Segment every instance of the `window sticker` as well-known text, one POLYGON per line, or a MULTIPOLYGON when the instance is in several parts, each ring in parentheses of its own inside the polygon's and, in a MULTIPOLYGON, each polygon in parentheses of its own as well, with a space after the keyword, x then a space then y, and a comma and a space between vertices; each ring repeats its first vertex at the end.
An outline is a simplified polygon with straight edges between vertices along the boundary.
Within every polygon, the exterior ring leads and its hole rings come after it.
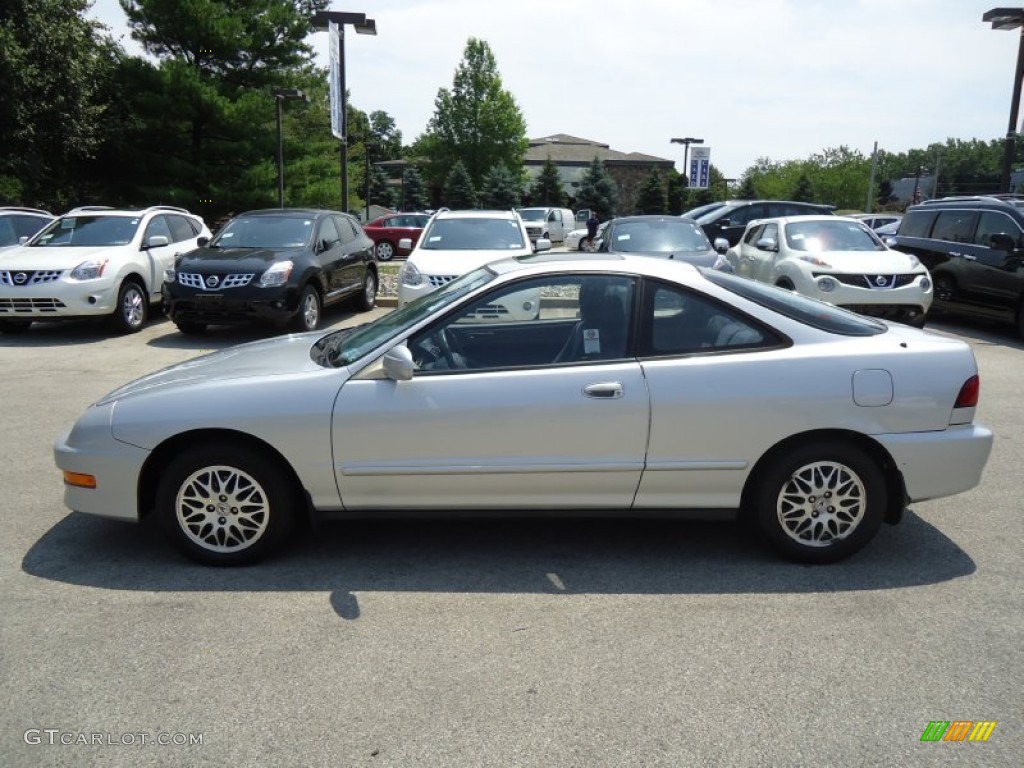
POLYGON ((600 347, 600 337, 598 329, 583 329, 583 336, 584 354, 599 354, 601 350, 600 347))

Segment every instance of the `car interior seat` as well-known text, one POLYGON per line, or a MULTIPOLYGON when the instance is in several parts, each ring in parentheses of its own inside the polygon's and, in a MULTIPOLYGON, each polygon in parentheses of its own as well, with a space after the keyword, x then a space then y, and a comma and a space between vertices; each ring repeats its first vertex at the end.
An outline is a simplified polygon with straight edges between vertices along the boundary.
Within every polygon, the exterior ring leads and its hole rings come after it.
POLYGON ((588 278, 581 284, 579 296, 579 319, 566 343, 553 362, 562 362, 620 358, 625 356, 627 344, 627 321, 625 303, 620 293, 603 278, 588 278))

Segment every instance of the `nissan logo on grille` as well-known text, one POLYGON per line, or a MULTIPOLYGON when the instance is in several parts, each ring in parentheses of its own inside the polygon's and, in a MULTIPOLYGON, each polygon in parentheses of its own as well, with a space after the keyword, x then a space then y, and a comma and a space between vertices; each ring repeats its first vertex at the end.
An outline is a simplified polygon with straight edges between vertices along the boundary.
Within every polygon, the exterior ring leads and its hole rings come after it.
POLYGON ((206 279, 206 283, 207 287, 211 288, 215 288, 219 283, 219 277, 214 275, 215 276, 210 276, 206 279))
POLYGON ((13 278, 13 282, 18 285, 22 285, 26 283, 28 279, 28 275, 24 272, 19 272, 14 274, 13 278))
POLYGON ((880 287, 884 287, 887 283, 887 278, 882 275, 878 275, 875 279, 875 284, 880 287))

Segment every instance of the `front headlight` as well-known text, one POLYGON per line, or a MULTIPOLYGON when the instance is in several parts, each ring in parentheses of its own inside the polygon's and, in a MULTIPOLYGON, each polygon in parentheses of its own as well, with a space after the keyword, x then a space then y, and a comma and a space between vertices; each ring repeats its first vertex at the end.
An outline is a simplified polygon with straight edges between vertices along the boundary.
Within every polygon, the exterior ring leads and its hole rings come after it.
POLYGON ((260 287, 275 287, 285 285, 288 281, 292 272, 294 265, 291 259, 274 264, 264 272, 260 279, 259 284, 260 287))
POLYGON ((919 285, 922 291, 927 292, 931 290, 932 284, 930 279, 928 275, 921 277, 919 285))
POLYGON ((399 279, 402 284, 409 287, 417 287, 423 283, 423 279, 422 275, 416 267, 410 262, 406 261, 400 272, 399 279))
POLYGON ((96 279, 102 276, 108 261, 107 259, 94 259, 82 263, 75 267, 70 274, 71 279, 80 280, 89 280, 96 279))
POLYGON ((818 278, 816 285, 821 291, 826 293, 834 291, 838 286, 838 282, 832 277, 825 276, 818 278))

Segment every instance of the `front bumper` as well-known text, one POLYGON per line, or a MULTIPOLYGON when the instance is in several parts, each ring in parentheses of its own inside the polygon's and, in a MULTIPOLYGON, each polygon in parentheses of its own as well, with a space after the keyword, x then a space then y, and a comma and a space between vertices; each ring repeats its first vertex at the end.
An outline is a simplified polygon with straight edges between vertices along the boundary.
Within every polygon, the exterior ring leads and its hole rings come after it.
POLYGON ((878 435, 874 437, 889 452, 903 476, 907 494, 912 502, 954 495, 971 489, 979 484, 993 444, 993 432, 981 424, 969 424, 949 427, 943 431, 878 435))
POLYGON ((57 467, 62 470, 91 475, 96 478, 96 487, 91 489, 65 484, 64 503, 71 510, 104 517, 137 521, 140 516, 138 505, 138 481, 142 467, 149 455, 146 450, 115 440, 112 434, 111 419, 116 404, 91 407, 76 423, 72 430, 58 438, 54 444, 54 457, 57 467))
POLYGON ((108 279, 81 281, 72 281, 65 278, 55 281, 25 288, 4 286, 0 287, 0 319, 31 319, 66 318, 109 315, 114 311, 117 301, 118 284, 108 279))
POLYGON ((860 287, 839 281, 856 279, 861 276, 818 273, 812 278, 808 277, 801 281, 799 292, 810 297, 868 316, 913 323, 923 319, 931 305, 933 296, 930 286, 927 290, 921 287, 921 280, 929 276, 923 273, 914 277, 913 282, 897 287, 860 287), (818 286, 818 279, 832 277, 837 287, 830 291, 822 291, 818 286))
POLYGON ((299 295, 298 290, 290 286, 282 286, 271 288, 261 288, 249 286, 242 288, 231 288, 220 291, 201 291, 164 284, 164 293, 168 316, 175 322, 229 323, 246 323, 254 321, 264 321, 276 324, 285 323, 297 314, 299 295))

